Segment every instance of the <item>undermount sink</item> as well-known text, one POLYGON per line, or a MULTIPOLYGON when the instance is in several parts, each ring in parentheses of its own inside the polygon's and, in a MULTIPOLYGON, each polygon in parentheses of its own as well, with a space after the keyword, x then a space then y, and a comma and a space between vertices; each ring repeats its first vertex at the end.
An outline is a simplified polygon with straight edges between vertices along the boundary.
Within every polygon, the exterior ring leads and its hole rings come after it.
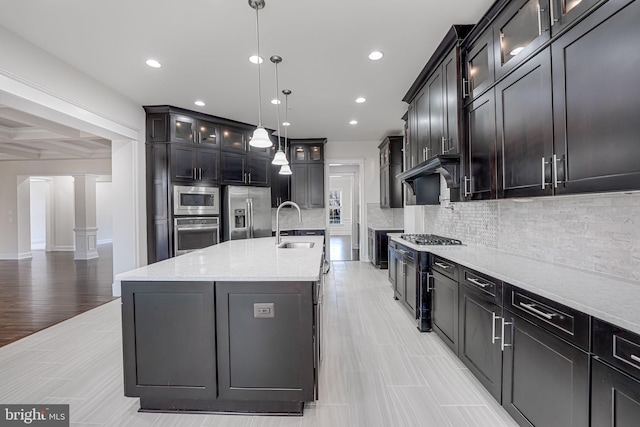
POLYGON ((315 243, 311 242, 284 242, 280 244, 279 243, 278 248, 313 248, 315 243))

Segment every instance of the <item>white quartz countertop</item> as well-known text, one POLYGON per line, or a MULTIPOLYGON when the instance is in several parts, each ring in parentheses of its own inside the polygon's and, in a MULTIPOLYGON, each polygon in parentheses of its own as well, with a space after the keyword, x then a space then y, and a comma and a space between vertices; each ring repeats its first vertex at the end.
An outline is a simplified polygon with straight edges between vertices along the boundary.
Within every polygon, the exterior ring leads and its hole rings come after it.
POLYGON ((228 241, 120 274, 115 277, 117 282, 130 280, 141 281, 291 281, 315 281, 319 279, 323 250, 324 236, 283 236, 282 241, 314 242, 313 248, 276 248, 275 237, 228 241))
POLYGON ((476 246, 423 246, 412 244, 400 238, 400 234, 389 234, 390 239, 413 249, 431 253, 534 293, 578 310, 636 333, 640 334, 640 283, 611 276, 515 255, 492 249, 476 246))
POLYGON ((403 232, 403 228, 401 227, 392 227, 394 226, 388 227, 384 227, 368 226, 368 230, 369 229, 376 231, 394 231, 402 233, 403 232))

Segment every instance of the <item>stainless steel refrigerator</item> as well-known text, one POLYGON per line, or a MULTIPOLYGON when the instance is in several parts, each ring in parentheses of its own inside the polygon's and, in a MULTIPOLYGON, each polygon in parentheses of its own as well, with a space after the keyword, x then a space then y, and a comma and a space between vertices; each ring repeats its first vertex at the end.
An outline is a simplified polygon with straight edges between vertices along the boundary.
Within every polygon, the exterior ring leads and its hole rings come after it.
POLYGON ((273 236, 272 235, 271 202, 271 189, 262 187, 230 186, 225 186, 223 193, 223 241, 273 236))

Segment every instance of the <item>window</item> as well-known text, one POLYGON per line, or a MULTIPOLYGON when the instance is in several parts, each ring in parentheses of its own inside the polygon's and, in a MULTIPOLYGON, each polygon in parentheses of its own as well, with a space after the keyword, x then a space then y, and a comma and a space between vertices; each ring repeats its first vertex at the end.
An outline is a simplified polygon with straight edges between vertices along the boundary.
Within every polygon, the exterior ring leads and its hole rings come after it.
POLYGON ((341 218, 342 196, 342 190, 331 190, 329 196, 329 216, 330 224, 341 224, 341 218))

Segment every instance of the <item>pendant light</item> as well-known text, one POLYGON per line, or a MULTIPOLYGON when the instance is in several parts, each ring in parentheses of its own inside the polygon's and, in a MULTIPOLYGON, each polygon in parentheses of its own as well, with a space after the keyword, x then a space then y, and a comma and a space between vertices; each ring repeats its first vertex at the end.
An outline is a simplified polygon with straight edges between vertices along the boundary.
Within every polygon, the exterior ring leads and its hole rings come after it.
MULTIPOLYGON (((285 122, 288 124, 285 127, 285 142, 284 144, 285 148, 285 152, 287 151, 288 131, 289 124, 288 119, 288 97, 291 93, 290 89, 286 89, 282 91, 285 96, 285 122)), ((292 175, 292 172, 285 154, 285 159, 286 163, 280 167, 279 175, 292 175)))
MULTIPOLYGON (((280 102, 276 102, 277 114, 277 122, 278 144, 278 149, 272 161, 272 165, 284 165, 288 163, 285 154, 282 150, 281 145, 280 120, 279 113, 279 108, 280 102)), ((270 59, 275 65, 276 98, 275 99, 279 101, 278 97, 279 93, 278 65, 278 64, 282 62, 282 58, 277 55, 273 55, 270 59)))
POLYGON ((255 9, 256 13, 256 24, 257 46, 257 54, 258 59, 257 63, 258 71, 258 125, 254 132, 250 142, 251 146, 259 148, 268 148, 273 145, 267 132, 262 125, 261 118, 261 87, 260 64, 260 51, 259 28, 259 15, 258 11, 265 6, 265 0, 247 0, 251 8, 255 9))

